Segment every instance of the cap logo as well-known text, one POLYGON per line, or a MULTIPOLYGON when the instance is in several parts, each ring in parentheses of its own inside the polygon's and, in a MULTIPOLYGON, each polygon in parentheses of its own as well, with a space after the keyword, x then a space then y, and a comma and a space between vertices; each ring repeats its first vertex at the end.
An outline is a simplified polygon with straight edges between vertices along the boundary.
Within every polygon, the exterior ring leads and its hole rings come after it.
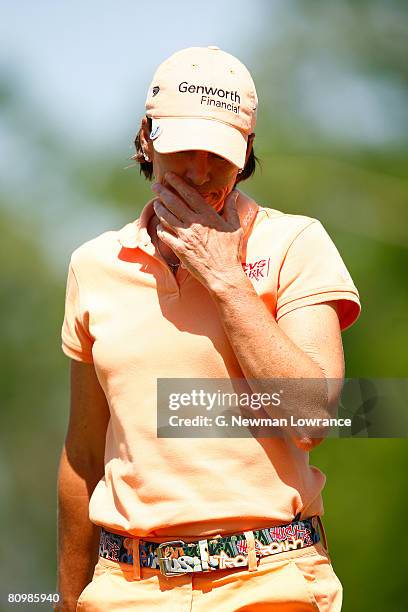
POLYGON ((153 128, 153 129, 150 134, 150 139, 153 140, 157 138, 160 134, 162 130, 162 126, 158 124, 153 128))
POLYGON ((160 91, 160 87, 158 86, 154 86, 152 90, 152 94, 154 98, 158 93, 160 91))
POLYGON ((198 94, 200 97, 200 105, 213 106, 219 108, 223 108, 238 114, 240 113, 240 105, 241 99, 238 91, 224 89, 203 84, 192 84, 185 81, 179 83, 178 87, 178 91, 183 94, 198 94))

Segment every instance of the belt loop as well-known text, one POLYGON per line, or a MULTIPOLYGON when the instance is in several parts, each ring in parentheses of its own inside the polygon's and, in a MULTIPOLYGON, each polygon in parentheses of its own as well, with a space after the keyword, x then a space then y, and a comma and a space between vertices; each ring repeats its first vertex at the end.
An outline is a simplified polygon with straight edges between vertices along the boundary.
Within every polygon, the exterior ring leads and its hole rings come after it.
POLYGON ((132 538, 132 546, 133 568, 133 580, 141 580, 140 555, 140 550, 139 543, 140 539, 136 537, 137 538, 132 538))
POLYGON ((253 571, 257 571, 258 567, 257 566, 257 561, 254 535, 252 531, 245 531, 244 534, 247 542, 248 562, 248 571, 252 572, 253 571))
POLYGON ((323 537, 323 542, 327 553, 329 552, 326 535, 322 520, 320 516, 318 514, 317 519, 319 526, 319 528, 323 537))
POLYGON ((200 540, 199 543, 199 548, 201 564, 202 570, 207 571, 209 567, 208 561, 209 557, 208 548, 208 542, 205 538, 205 540, 200 540))

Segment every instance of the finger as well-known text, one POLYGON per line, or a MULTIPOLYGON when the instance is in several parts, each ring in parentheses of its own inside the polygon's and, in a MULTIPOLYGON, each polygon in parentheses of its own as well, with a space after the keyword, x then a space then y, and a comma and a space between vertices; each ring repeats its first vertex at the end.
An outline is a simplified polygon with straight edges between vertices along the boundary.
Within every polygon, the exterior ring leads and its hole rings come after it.
POLYGON ((180 243, 174 235, 167 231, 165 227, 160 223, 156 226, 156 229, 159 239, 169 246, 179 259, 181 268, 187 269, 183 262, 181 252, 181 247, 180 243))
POLYGON ((165 207, 159 200, 155 200, 153 204, 154 209, 157 216, 163 224, 164 223, 173 229, 179 227, 185 228, 186 226, 183 222, 165 207))
POLYGON ((194 212, 199 213, 207 212, 208 208, 208 205, 198 191, 191 186, 179 176, 172 172, 166 172, 165 177, 166 181, 175 189, 194 212))
POLYGON ((159 223, 156 228, 156 231, 159 238, 172 249, 174 253, 178 256, 178 252, 180 249, 180 240, 174 235, 161 223, 159 223))
POLYGON ((163 185, 159 183, 155 183, 152 187, 152 189, 157 195, 163 205, 180 221, 188 223, 192 221, 192 211, 184 201, 179 197, 163 185))
POLYGON ((240 220, 237 208, 237 201, 239 193, 237 190, 233 190, 227 197, 225 200, 224 205, 222 216, 225 222, 232 226, 234 229, 238 229, 240 226, 240 220))

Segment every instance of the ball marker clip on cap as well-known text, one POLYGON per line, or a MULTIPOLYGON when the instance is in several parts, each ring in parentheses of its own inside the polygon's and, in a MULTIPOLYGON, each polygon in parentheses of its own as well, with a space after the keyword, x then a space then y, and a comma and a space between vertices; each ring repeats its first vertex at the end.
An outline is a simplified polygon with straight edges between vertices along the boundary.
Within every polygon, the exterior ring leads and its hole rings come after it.
POLYGON ((155 149, 162 154, 185 150, 205 150, 219 155, 232 163, 242 170, 245 162, 248 135, 254 131, 258 101, 255 85, 247 68, 237 58, 215 46, 205 47, 191 47, 174 53, 157 68, 148 91, 146 102, 146 114, 152 118, 151 138, 155 149))

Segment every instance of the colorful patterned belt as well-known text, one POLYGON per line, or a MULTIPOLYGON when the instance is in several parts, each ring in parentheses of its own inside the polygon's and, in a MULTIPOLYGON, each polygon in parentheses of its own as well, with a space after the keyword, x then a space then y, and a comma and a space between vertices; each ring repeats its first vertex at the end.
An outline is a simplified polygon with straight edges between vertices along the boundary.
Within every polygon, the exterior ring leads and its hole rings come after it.
MULTIPOLYGON (((139 558, 140 566, 158 569, 166 576, 174 576, 191 572, 197 572, 242 567, 248 565, 248 539, 244 532, 226 536, 200 540, 189 543, 178 540, 156 543, 139 539, 139 558)), ((277 526, 252 531, 254 538, 256 557, 272 555, 313 545, 320 541, 320 535, 318 529, 319 520, 317 516, 298 521, 300 514, 291 523, 281 526, 277 526)), ((107 559, 124 563, 133 564, 133 539, 110 532, 101 527, 99 550, 99 555, 107 559)))

